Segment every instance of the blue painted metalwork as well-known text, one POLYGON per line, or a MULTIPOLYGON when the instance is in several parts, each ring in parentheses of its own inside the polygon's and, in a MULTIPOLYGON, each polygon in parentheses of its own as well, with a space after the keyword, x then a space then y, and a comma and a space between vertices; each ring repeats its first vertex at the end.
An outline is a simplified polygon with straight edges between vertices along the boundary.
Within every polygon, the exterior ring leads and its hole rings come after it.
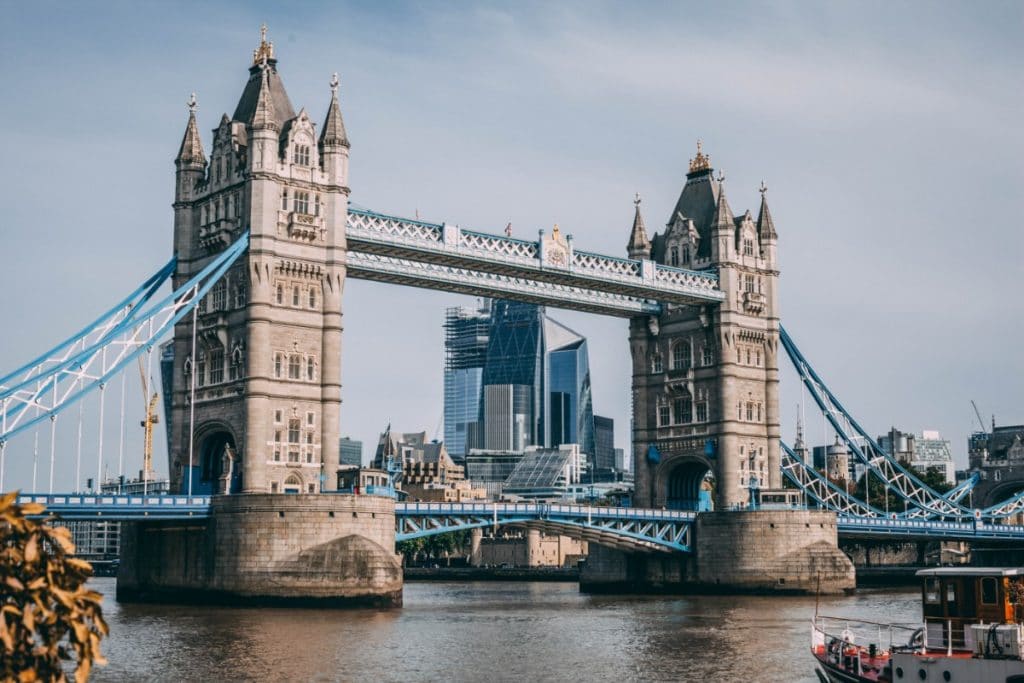
POLYGON ((248 247, 248 231, 218 256, 199 273, 168 296, 139 313, 127 316, 89 346, 24 381, 7 388, 0 398, 0 445, 21 432, 56 415, 85 396, 104 385, 144 351, 152 350, 154 344, 192 309, 234 263, 248 247), (86 370, 109 346, 121 352, 109 368, 104 367, 97 373, 89 374, 86 370), (145 331, 143 341, 136 338, 141 327, 154 321, 153 329, 145 331), (37 415, 29 418, 28 411, 37 410, 37 415), (61 382, 66 388, 58 392, 61 382))
POLYGON ((493 526, 527 526, 585 539, 596 543, 642 551, 690 552, 689 532, 696 513, 683 511, 609 507, 594 507, 540 503, 398 503, 395 511, 397 527, 396 540, 400 541, 454 531, 493 526))
POLYGON ((191 519, 208 517, 211 500, 210 496, 152 495, 145 496, 108 494, 72 494, 21 494, 18 498, 19 503, 39 503, 46 506, 46 514, 55 514, 63 521, 134 521, 149 519, 191 519))
MULTIPOLYGON (((94 331, 103 329, 109 322, 122 320, 138 312, 173 274, 176 264, 176 258, 172 258, 169 262, 146 280, 135 290, 78 332, 17 369, 0 378, 0 398, 7 396, 21 383, 38 376, 23 377, 47 362, 60 362, 65 359, 58 358, 84 339, 94 331)), ((101 343, 115 333, 110 332, 100 339, 101 343)))

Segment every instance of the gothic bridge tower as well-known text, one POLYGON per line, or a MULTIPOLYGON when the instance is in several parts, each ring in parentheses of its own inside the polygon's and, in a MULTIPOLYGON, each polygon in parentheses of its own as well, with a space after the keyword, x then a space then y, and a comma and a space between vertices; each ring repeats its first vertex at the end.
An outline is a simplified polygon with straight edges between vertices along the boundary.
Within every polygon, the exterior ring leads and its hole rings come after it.
POLYGON ((194 337, 191 315, 176 326, 174 336, 169 461, 173 487, 186 491, 191 462, 192 492, 311 493, 335 489, 340 425, 341 299, 345 276, 349 145, 337 97, 337 75, 331 82, 331 99, 320 131, 303 108, 296 114, 278 72, 278 63, 264 29, 250 66, 249 77, 233 114, 221 116, 207 160, 198 130, 193 94, 185 135, 175 162, 174 249, 178 259, 175 286, 182 284, 245 231, 250 230, 250 248, 199 306, 194 337), (194 417, 191 402, 193 379, 195 386, 194 417))
POLYGON ((630 327, 630 344, 633 362, 633 446, 636 480, 635 505, 696 510, 702 482, 709 471, 713 474, 715 508, 722 510, 749 502, 751 487, 780 488, 778 369, 779 328, 777 238, 762 184, 760 209, 756 219, 748 211, 737 218, 730 209, 722 176, 715 177, 709 159, 698 144, 697 155, 690 162, 686 183, 663 231, 648 239, 638 202, 628 250, 631 258, 651 259, 665 265, 699 271, 716 271, 726 299, 718 306, 669 306, 657 317, 633 318, 630 327))

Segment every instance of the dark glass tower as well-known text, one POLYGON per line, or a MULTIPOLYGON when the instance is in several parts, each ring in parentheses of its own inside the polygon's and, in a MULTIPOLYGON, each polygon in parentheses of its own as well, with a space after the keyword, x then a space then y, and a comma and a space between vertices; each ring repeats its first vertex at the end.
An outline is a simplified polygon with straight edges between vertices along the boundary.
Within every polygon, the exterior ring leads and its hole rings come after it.
POLYGON ((483 372, 487 356, 490 321, 490 301, 484 300, 478 308, 458 307, 447 309, 445 323, 444 416, 444 435, 449 455, 459 460, 463 459, 470 449, 483 447, 481 418, 482 402, 483 372))

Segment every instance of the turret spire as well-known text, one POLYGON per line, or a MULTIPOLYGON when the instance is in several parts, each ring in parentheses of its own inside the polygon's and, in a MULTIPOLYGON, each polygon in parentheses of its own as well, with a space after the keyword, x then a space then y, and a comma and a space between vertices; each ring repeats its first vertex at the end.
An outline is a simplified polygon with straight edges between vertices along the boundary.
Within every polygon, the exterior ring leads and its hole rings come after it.
POLYGON ((760 240, 771 239, 777 239, 778 236, 767 204, 766 197, 767 187, 763 181, 758 191, 761 193, 761 203, 757 223, 758 235, 760 240))
POLYGON ((274 60, 274 48, 273 43, 267 41, 267 27, 265 23, 261 25, 260 32, 261 37, 259 47, 253 51, 253 65, 257 65, 266 60, 274 60))
POLYGON ((718 183, 718 196, 712 228, 720 230, 735 230, 735 222, 733 214, 726 198, 724 182, 725 176, 720 172, 718 183))
POLYGON ((635 211, 635 215, 630 239, 627 248, 630 258, 650 258, 651 243, 648 237, 645 225, 640 211, 641 197, 637 192, 634 199, 635 211))
POLYGON ((267 128, 277 130, 278 126, 275 116, 274 105, 269 84, 270 71, 267 61, 267 57, 264 53, 260 66, 261 72, 261 83, 251 124, 253 129, 267 128))
POLYGON ((185 133, 175 162, 180 166, 185 165, 205 165, 206 161, 198 128, 195 113, 198 106, 194 91, 187 103, 189 115, 185 133))
POLYGON ((326 146, 340 145, 348 148, 349 144, 337 96, 339 85, 338 74, 334 73, 330 82, 331 94, 331 99, 324 123, 320 138, 321 149, 326 146))

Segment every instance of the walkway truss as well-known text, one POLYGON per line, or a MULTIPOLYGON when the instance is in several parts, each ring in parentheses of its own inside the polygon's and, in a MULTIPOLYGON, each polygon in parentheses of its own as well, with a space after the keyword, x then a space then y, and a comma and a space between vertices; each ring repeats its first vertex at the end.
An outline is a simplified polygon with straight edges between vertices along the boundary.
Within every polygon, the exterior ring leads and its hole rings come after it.
POLYGON ((457 225, 431 223, 388 215, 353 206, 349 210, 347 229, 347 276, 481 296, 510 298, 545 305, 623 317, 659 313, 663 304, 694 305, 721 303, 725 295, 719 290, 717 273, 692 271, 643 260, 624 259, 574 249, 571 238, 565 241, 563 250, 542 237, 532 241, 460 229, 457 225))
POLYGON ((558 534, 631 552, 690 552, 690 527, 696 516, 695 512, 614 507, 594 507, 537 503, 397 503, 396 508, 396 540, 400 542, 444 533, 480 528, 494 528, 508 526, 537 529, 545 533, 558 534))

